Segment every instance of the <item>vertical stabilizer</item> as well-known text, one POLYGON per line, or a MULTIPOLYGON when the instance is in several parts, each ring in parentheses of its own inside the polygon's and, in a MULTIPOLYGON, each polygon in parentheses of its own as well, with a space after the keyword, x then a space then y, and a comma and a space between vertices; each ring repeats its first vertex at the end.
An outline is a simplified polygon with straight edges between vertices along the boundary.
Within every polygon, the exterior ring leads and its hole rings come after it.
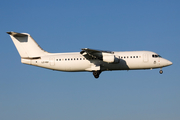
POLYGON ((43 56, 47 54, 49 52, 44 51, 35 41, 29 34, 25 33, 8 32, 7 32, 10 36, 16 47, 22 59, 23 58, 33 58, 43 56))

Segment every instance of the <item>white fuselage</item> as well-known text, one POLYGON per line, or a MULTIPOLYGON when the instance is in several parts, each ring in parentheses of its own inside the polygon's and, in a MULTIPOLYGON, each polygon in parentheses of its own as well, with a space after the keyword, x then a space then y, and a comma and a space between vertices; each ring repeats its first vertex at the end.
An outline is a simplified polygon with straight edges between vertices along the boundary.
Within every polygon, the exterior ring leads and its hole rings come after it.
MULTIPOLYGON (((97 79, 102 71, 113 70, 125 70, 146 69, 161 68, 172 64, 173 63, 163 58, 159 55, 153 52, 147 51, 139 51, 121 52, 105 51, 86 48, 81 49, 82 51, 74 53, 50 53, 43 50, 28 33, 7 32, 10 36, 16 47, 21 57, 21 63, 37 66, 54 70, 63 71, 75 72, 82 71, 88 71, 93 72, 94 77, 97 79)), ((161 69, 160 71, 161 75, 163 72, 161 69)))
POLYGON ((157 55, 156 53, 148 51, 131 51, 129 52, 114 52, 114 54, 119 60, 119 62, 117 63, 108 63, 98 59, 87 59, 82 55, 78 52, 74 53, 51 53, 48 55, 42 56, 38 58, 34 59, 25 59, 23 58, 21 59, 22 63, 28 64, 45 68, 61 71, 68 71, 72 72, 85 71, 95 71, 96 69, 99 70, 99 66, 101 71, 112 70, 126 70, 143 69, 147 69, 160 68, 171 65, 173 63, 161 57, 153 57, 153 55, 157 55))

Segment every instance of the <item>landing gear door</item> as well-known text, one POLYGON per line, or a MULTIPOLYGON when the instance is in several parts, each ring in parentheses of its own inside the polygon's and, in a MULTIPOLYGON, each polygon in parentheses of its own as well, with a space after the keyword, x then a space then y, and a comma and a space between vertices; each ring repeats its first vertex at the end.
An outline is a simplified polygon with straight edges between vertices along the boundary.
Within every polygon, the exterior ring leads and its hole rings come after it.
POLYGON ((148 54, 143 54, 143 62, 145 62, 145 63, 149 61, 148 56, 148 54))

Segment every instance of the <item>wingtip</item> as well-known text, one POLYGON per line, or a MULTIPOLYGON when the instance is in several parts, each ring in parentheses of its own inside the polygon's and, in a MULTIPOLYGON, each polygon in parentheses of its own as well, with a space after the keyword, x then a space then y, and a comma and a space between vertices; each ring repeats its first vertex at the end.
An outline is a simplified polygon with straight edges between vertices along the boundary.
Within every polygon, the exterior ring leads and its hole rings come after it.
POLYGON ((89 48, 83 48, 80 50, 87 50, 89 48))

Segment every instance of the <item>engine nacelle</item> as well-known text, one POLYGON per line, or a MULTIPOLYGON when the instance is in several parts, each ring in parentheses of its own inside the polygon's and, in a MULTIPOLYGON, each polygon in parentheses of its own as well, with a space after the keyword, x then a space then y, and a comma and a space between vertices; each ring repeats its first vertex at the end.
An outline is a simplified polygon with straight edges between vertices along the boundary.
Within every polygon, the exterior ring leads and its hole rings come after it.
POLYGON ((109 63, 119 63, 120 59, 119 61, 119 57, 118 59, 115 55, 107 53, 103 53, 103 61, 109 63))

